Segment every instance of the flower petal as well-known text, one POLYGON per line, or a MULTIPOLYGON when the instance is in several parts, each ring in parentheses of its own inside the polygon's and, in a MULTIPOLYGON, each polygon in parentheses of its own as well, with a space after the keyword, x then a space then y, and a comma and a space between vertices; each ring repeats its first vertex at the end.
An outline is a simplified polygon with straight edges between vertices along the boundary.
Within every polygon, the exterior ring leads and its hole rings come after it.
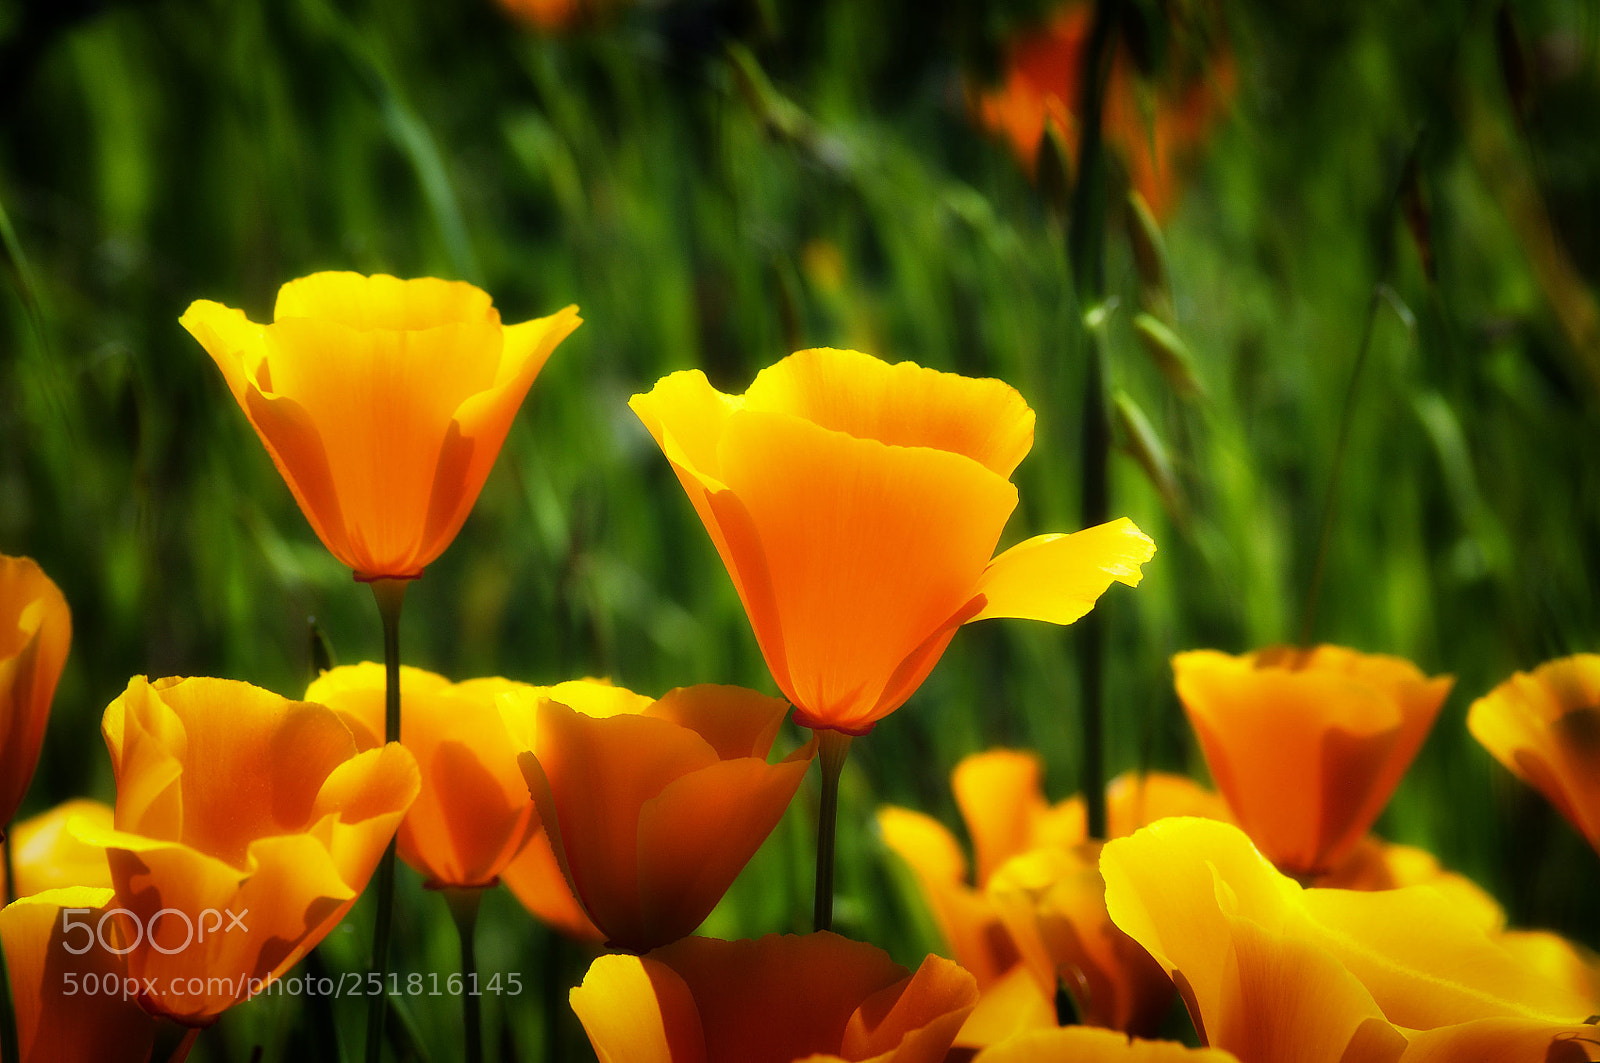
POLYGON ((908 362, 891 364, 857 351, 821 348, 799 351, 760 372, 745 394, 745 409, 790 414, 831 430, 900 447, 921 447, 962 454, 1007 479, 1032 447, 1035 417, 1019 393, 1003 381, 944 373, 908 362))
POLYGON ((569 992, 570 1003, 590 1039, 600 1063, 704 1063, 707 1057, 695 1003, 684 980, 666 965, 633 956, 605 955, 594 960, 580 985, 569 992))
POLYGON ((991 560, 976 588, 986 601, 973 620, 1001 617, 1041 620, 1066 625, 1087 614, 1113 581, 1137 587, 1142 575, 1140 566, 1154 557, 1155 544, 1126 517, 1070 534, 1045 534, 1026 540, 991 560))
POLYGON ((347 271, 325 271, 287 282, 279 288, 274 315, 276 322, 291 318, 310 318, 332 321, 360 330, 420 331, 451 323, 482 321, 493 314, 490 296, 471 284, 428 278, 403 280, 383 273, 369 276, 347 271))

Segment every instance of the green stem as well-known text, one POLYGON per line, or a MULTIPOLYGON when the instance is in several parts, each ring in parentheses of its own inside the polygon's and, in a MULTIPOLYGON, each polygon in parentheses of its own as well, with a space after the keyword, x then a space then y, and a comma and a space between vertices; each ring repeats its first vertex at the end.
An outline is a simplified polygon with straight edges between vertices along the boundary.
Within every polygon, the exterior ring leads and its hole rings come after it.
MULTIPOLYGON (((1083 397, 1081 495, 1082 526, 1093 527, 1109 520, 1109 472, 1111 441, 1105 356, 1099 336, 1087 327, 1087 310, 1100 304, 1104 294, 1105 186, 1103 160, 1102 113, 1120 18, 1120 0, 1096 0, 1079 99, 1080 136, 1077 175, 1068 234, 1068 251, 1088 353, 1083 397)), ((1106 831, 1103 682, 1104 672, 1104 619, 1098 608, 1080 621, 1078 642, 1083 756, 1082 787, 1085 797, 1089 836, 1103 839, 1106 831)))
POLYGON ((821 802, 819 810, 814 921, 814 931, 831 930, 833 921, 835 842, 839 781, 852 736, 836 730, 824 729, 815 732, 819 742, 819 764, 822 785, 821 802))
POLYGON ((1342 406, 1340 423, 1330 475, 1324 498, 1316 553, 1299 632, 1298 644, 1303 648, 1311 647, 1317 607, 1335 520, 1339 482, 1353 424, 1359 382, 1368 357, 1376 319, 1382 297, 1382 283, 1374 286, 1369 301, 1360 344, 1342 406))
MULTIPOLYGON (((369 997, 365 1060, 369 1063, 380 1063, 388 995, 383 989, 387 982, 389 947, 394 897, 396 850, 396 840, 392 837, 376 872, 377 908, 374 935, 372 970, 379 975, 380 991, 369 997)), ((382 622, 386 676, 385 741, 399 742, 401 731, 399 626, 404 596, 408 581, 382 578, 370 581, 382 622)))
POLYGON ((444 888, 443 893, 459 935, 461 944, 461 970, 463 983, 464 1039, 464 1063, 482 1063, 482 1033, 481 1000, 477 988, 477 970, 474 941, 482 889, 474 887, 444 888))

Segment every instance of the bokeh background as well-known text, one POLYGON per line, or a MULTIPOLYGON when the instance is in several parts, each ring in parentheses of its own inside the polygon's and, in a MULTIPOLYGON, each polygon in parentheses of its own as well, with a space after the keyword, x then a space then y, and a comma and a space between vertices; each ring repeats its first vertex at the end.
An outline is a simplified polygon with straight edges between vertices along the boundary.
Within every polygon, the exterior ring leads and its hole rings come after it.
MULTIPOLYGON (((1600 8, 1583 0, 1216 0, 1124 0, 1120 66, 1112 79, 1105 302, 1082 306, 1066 264, 1062 153, 1039 161, 984 123, 1019 56, 1071 79, 1070 60, 1026 50, 1074 7, 1037 0, 666 0, 603 3, 353 0, 0 0, 0 551, 36 557, 72 603, 75 640, 25 815, 77 794, 112 797, 98 718, 131 674, 223 675, 298 696, 310 677, 312 616, 343 663, 380 655, 371 597, 319 545, 206 355, 176 321, 201 296, 268 318, 278 283, 323 268, 469 279, 490 291, 509 322, 579 303, 586 322, 540 376, 464 532, 408 596, 404 658, 457 679, 494 673, 536 682, 599 674, 646 693, 695 682, 737 682, 775 693, 729 580, 667 465, 624 403, 667 371, 697 366, 731 393, 790 350, 829 344, 1013 383, 1039 413, 1036 446, 1015 477, 1023 499, 1004 540, 1077 527, 1087 312, 1096 320, 1118 397, 1111 511, 1130 516, 1160 544, 1141 587, 1107 594, 1109 767, 1205 771, 1173 695, 1169 655, 1196 646, 1238 652, 1298 638, 1346 401, 1354 401, 1314 636, 1456 675, 1456 689, 1378 831, 1428 849, 1496 894, 1516 925, 1550 927, 1600 946, 1597 856, 1530 790, 1511 779, 1465 733, 1466 706, 1516 669, 1600 645, 1600 8), (1152 290, 1122 193, 1133 182, 1157 209, 1169 281, 1152 290), (1134 326, 1141 311, 1163 322, 1192 363, 1192 394, 1134 326), (1351 377, 1372 306, 1369 356, 1351 400, 1351 377)), ((912 963, 937 942, 924 911, 869 829, 878 802, 906 803, 957 823, 946 780, 957 758, 995 743, 1039 749, 1054 798, 1073 793, 1080 772, 1074 630, 1000 620, 965 629, 913 701, 855 747, 843 787, 838 925, 912 963)), ((486 1000, 493 1039, 515 1059, 578 1058, 588 1050, 563 1001, 588 959, 537 926, 502 892, 486 908, 481 969, 523 973, 524 996, 486 1000)), ((721 937, 809 927, 814 781, 705 927, 721 937)), ((196 1059, 331 1055, 330 1022, 356 1047, 359 1005, 267 998, 238 1009, 202 1040, 196 1059)), ((458 961, 444 906, 402 868, 397 969, 448 974, 458 961)), ((457 1001, 405 998, 417 1059, 454 1057, 457 1001)), ((318 953, 328 969, 362 967, 371 918, 365 902, 318 953)))

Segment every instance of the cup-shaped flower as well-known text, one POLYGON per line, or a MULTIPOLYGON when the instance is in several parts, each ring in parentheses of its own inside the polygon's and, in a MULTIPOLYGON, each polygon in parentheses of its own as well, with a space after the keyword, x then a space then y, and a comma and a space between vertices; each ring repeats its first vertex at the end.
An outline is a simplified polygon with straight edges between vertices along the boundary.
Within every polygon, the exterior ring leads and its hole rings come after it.
POLYGON ((1453 677, 1428 678, 1408 660, 1325 645, 1307 650, 1278 647, 1236 657, 1208 649, 1181 653, 1172 658, 1177 690, 1217 786, 1241 826, 1261 850, 1285 872, 1304 878, 1328 873, 1346 857, 1379 815, 1420 747, 1453 683, 1453 677))
POLYGON ((361 579, 414 578, 451 543, 475 502, 524 396, 556 345, 581 323, 575 307, 518 325, 504 326, 488 295, 472 285, 429 278, 404 280, 386 276, 327 271, 286 283, 279 290, 272 324, 254 324, 241 311, 207 300, 193 302, 180 321, 213 358, 313 528, 328 549, 361 579))
POLYGON ((24 897, 51 889, 79 886, 108 889, 112 884, 104 848, 84 842, 70 826, 75 819, 85 824, 91 832, 112 829, 115 810, 101 802, 82 798, 67 801, 45 812, 14 824, 11 834, 17 897, 24 897))
POLYGON ((1508 769, 1539 791, 1600 852, 1600 654, 1580 654, 1547 662, 1529 673, 1519 672, 1471 705, 1467 725, 1475 738, 1508 769))
MULTIPOLYGON (((519 732, 531 727, 537 688, 506 679, 484 678, 453 684, 441 676, 410 666, 401 668, 402 743, 417 760, 422 789, 401 823, 397 838, 398 854, 433 887, 482 887, 491 885, 539 828, 537 814, 516 759, 522 750, 504 716, 509 712, 529 718, 519 732)), ((383 664, 365 662, 331 669, 312 682, 305 699, 333 708, 351 729, 360 750, 382 746, 385 723, 385 672, 383 664)))
POLYGON ((989 617, 1021 617, 1066 624, 1084 615, 1114 580, 1136 585, 1155 545, 1126 518, 1069 535, 1040 535, 992 556, 1018 495, 1008 478, 1032 445, 1034 414, 1016 391, 998 380, 966 378, 905 363, 892 365, 853 350, 803 350, 762 371, 740 397, 721 394, 697 370, 670 374, 630 403, 672 465, 732 578, 771 673, 804 726, 862 734, 904 702, 925 679, 960 624, 989 617))
POLYGON ((0 829, 10 822, 22 802, 32 778, 49 716, 51 701, 71 643, 70 611, 60 590, 31 558, 0 556, 0 829))
POLYGON ((149 1061, 157 1023, 135 1003, 139 985, 131 981, 110 914, 118 905, 108 888, 70 887, 44 891, 13 902, 0 911, 0 933, 17 1026, 19 1056, 22 1063, 141 1063, 149 1061), (96 935, 102 925, 107 929, 103 939, 96 935))
POLYGON ((775 765, 766 758, 788 707, 781 701, 736 687, 702 685, 676 689, 656 701, 599 682, 581 681, 554 686, 540 706, 534 745, 519 760, 551 844, 576 898, 612 946, 641 952, 688 935, 705 918, 781 817, 809 766, 815 743, 806 744, 775 765))
POLYGON ((1042 993, 1053 995, 1058 984, 1066 987, 1084 1024, 1146 1035, 1154 1034, 1172 999, 1172 985, 1162 968, 1136 943, 1113 924, 1106 910, 1105 887, 1097 865, 1101 843, 1090 841, 1074 847, 1045 847, 1017 856, 998 869, 988 882, 984 893, 998 913, 1042 993))
POLYGON ((1595 1003, 1546 976, 1497 941, 1440 892, 1425 886, 1375 892, 1304 888, 1272 867, 1239 829, 1213 820, 1172 818, 1105 845, 1101 861, 1108 910, 1116 924, 1136 940, 1171 974, 1205 1043, 1228 1050, 1245 1063, 1338 1063, 1465 1059, 1544 1059, 1550 1045, 1580 1032, 1595 1003))
POLYGON ((824 932, 802 936, 769 935, 753 942, 688 938, 644 956, 606 955, 593 962, 581 985, 570 992, 571 1002, 602 1063, 830 1063, 839 1059, 868 1063, 940 1063, 978 994, 971 975, 947 960, 929 955, 913 975, 875 947, 824 932))
POLYGON ((1108 1030, 1085 1027, 1067 1027, 1058 1029, 1025 1033, 982 1051, 974 1058, 974 1063, 1238 1063, 1235 1057, 1224 1051, 1206 1048, 1191 1048, 1174 1042, 1138 1040, 1108 1030))
POLYGON ((106 710, 102 726, 117 782, 115 830, 97 831, 80 819, 72 824, 83 840, 106 848, 130 975, 141 980, 139 1002, 150 1012, 192 1026, 207 1025, 228 1007, 255 994, 293 965, 341 920, 367 882, 420 786, 415 758, 397 743, 360 753, 348 727, 326 706, 290 701, 242 682, 203 678, 148 681, 139 675, 106 710))

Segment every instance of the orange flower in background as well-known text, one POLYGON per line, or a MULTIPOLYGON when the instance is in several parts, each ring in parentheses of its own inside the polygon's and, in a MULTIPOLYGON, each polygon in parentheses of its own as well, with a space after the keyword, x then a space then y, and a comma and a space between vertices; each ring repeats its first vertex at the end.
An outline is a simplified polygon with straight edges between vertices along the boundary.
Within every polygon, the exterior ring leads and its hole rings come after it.
POLYGON ((350 731, 333 711, 321 705, 293 702, 244 683, 224 679, 134 679, 105 712, 103 728, 117 783, 115 830, 97 830, 81 819, 72 822, 82 841, 106 848, 124 942, 132 942, 127 972, 141 981, 140 1004, 151 1012, 194 1027, 211 1023, 228 1007, 253 995, 292 966, 339 922, 360 893, 421 786, 414 757, 397 743, 360 753, 350 731))
POLYGON ((940 1063, 978 994, 970 974, 948 961, 930 955, 912 975, 876 947, 824 932, 803 936, 770 935, 751 942, 688 938, 642 957, 613 955, 599 957, 569 997, 602 1063, 830 1063, 836 1059, 877 1063, 940 1063))
POLYGON ((240 311, 203 299, 192 304, 180 321, 211 355, 319 538, 360 579, 413 579, 450 544, 473 506, 523 398, 556 345, 581 323, 575 307, 519 325, 504 326, 487 293, 466 283, 327 272, 288 282, 278 292, 273 324, 255 324, 240 311))
POLYGON ((1018 617, 1068 624, 1086 613, 1114 580, 1135 585, 1155 548, 1126 518, 1070 535, 1040 535, 992 556, 1018 495, 1008 478, 1032 445, 1034 414, 1016 391, 999 380, 966 378, 905 363, 893 365, 853 350, 803 350, 762 371, 743 396, 722 395, 699 370, 671 374, 629 402, 671 463, 731 575, 773 678, 795 707, 798 724, 859 735, 902 704, 926 678, 960 624, 989 617, 1018 617))
POLYGON ((68 826, 76 818, 92 831, 105 831, 113 828, 114 810, 101 802, 87 799, 73 799, 13 826, 11 836, 17 897, 25 897, 51 889, 79 886, 109 889, 112 884, 104 848, 84 843, 68 826))
MULTIPOLYGON (((994 1044, 1019 1030, 1056 1025, 1054 990, 1058 965, 1087 973, 1069 979, 1088 1021, 1125 1028, 1145 1028, 1171 993, 1165 977, 1110 925, 1088 879, 1099 880, 1092 861, 1075 860, 1084 889, 1049 889, 1055 880, 1070 877, 1049 851, 1069 851, 1059 860, 1072 863, 1072 851, 1087 841, 1083 802, 1078 796, 1050 805, 1042 790, 1042 765, 1037 753, 999 748, 963 758, 952 773, 952 788, 977 855, 977 875, 970 879, 967 859, 950 831, 926 814, 892 806, 881 807, 876 818, 885 843, 909 866, 953 958, 975 975, 983 997, 956 1041, 963 1046, 994 1044), (997 898, 994 872, 1029 853, 1036 864, 1011 869, 997 898), (1081 948, 1070 954, 1065 948, 1075 937, 1095 944, 1093 955, 1081 948)), ((1155 818, 1210 808, 1225 816, 1221 800, 1182 775, 1127 773, 1108 785, 1109 822, 1114 830, 1130 831, 1155 818)))
POLYGON ((7 826, 21 804, 34 774, 50 710, 51 701, 71 644, 71 613, 59 589, 32 559, 0 555, 0 830, 7 826))
POLYGON ((1207 820, 1173 818, 1105 844, 1101 862, 1110 917, 1170 973, 1205 1044, 1229 1050, 1244 1063, 1383 1063, 1474 1059, 1542 1059, 1553 1042, 1581 1034, 1594 1002, 1541 972, 1492 938, 1443 894, 1426 886, 1376 892, 1304 888, 1275 869, 1236 827, 1207 820))
POLYGON ((1499 761, 1520 778, 1540 791, 1589 842, 1600 852, 1600 654, 1581 654, 1547 662, 1529 673, 1518 673, 1472 704, 1467 721, 1470 732, 1499 761))
POLYGON ((552 686, 538 710, 537 733, 519 761, 556 856, 584 911, 615 947, 641 952, 685 936, 700 924, 778 822, 810 764, 816 744, 803 746, 775 765, 766 759, 788 707, 782 701, 736 687, 705 685, 675 689, 656 701, 594 680, 552 686))
POLYGON ((985 888, 985 894, 1009 932, 1041 994, 1053 997, 1057 986, 1063 984, 1074 1001, 1082 1024, 1148 1035, 1156 1030, 1171 1001, 1172 986, 1164 971, 1140 947, 1110 921, 1105 904, 1105 888, 1097 866, 1101 842, 1087 842, 1077 846, 1042 848, 1017 856, 998 869, 985 888))
MULTIPOLYGON (((539 828, 538 817, 516 759, 524 746, 513 735, 529 733, 537 706, 538 688, 499 678, 474 679, 456 685, 433 673, 407 666, 401 668, 402 743, 416 759, 422 782, 420 793, 402 821, 397 837, 399 856, 425 878, 429 887, 483 887, 493 883, 539 828), (506 714, 523 717, 508 726, 506 714)), ((385 724, 385 672, 383 664, 368 662, 327 670, 308 687, 305 700, 329 706, 349 725, 360 751, 381 747, 385 724)))
POLYGON ((1424 740, 1454 681, 1448 676, 1430 679, 1407 660, 1324 645, 1308 650, 1276 647, 1237 657, 1206 649, 1177 654, 1172 661, 1179 695, 1216 784, 1242 828, 1281 870, 1303 878, 1324 874, 1344 860, 1379 815, 1424 740))
POLYGON ((94 934, 108 913, 118 908, 112 890, 101 888, 77 887, 53 889, 17 900, 0 911, 0 931, 16 1020, 21 1063, 145 1063, 150 1058, 157 1023, 136 1004, 137 983, 129 984, 125 959, 114 952, 124 946, 112 932, 103 944, 94 934))
POLYGON ((1047 1031, 1029 1032, 983 1051, 975 1057, 974 1063, 1133 1063, 1239 1063, 1233 1055, 1219 1050, 1189 1047, 1172 1042, 1137 1040, 1107 1030, 1084 1027, 1070 1027, 1047 1031))
MULTIPOLYGON (((1197 152, 1236 90, 1233 58, 1224 50, 1202 59, 1205 67, 1145 90, 1126 51, 1120 48, 1113 58, 1103 106, 1103 137, 1124 162, 1131 184, 1140 192, 1157 218, 1168 218, 1176 204, 1180 186, 1177 170, 1184 156, 1197 152)), ((1093 5, 1075 2, 1063 8, 1048 26, 1031 36, 1017 38, 1008 49, 1003 83, 993 90, 973 92, 973 109, 985 128, 1006 138, 1025 165, 1032 170, 1048 122, 1053 122, 1064 136, 1065 146, 1076 163, 1079 129, 1077 118, 1093 5)))

